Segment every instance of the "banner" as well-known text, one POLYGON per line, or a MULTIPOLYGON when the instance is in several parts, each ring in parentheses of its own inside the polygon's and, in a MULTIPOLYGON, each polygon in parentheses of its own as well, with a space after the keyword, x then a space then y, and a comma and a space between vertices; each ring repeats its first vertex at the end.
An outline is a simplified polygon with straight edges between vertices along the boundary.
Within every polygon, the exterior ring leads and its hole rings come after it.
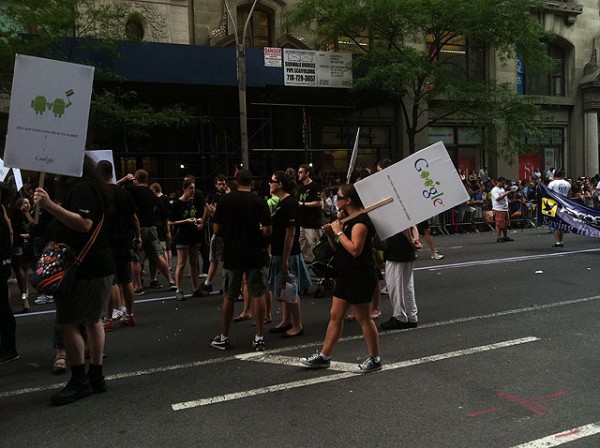
POLYGON ((560 194, 549 189, 544 185, 540 184, 538 187, 538 224, 542 225, 546 225, 555 229, 591 237, 600 238, 600 212, 580 204, 560 194))
POLYGON ((352 64, 352 54, 340 52, 329 52, 294 49, 283 48, 284 86, 317 87, 346 88, 351 88, 353 83, 352 64))
POLYGON ((391 197, 393 201, 368 213, 382 241, 410 227, 439 214, 469 200, 469 196, 443 143, 439 141, 383 170, 369 176, 354 185, 365 208, 391 197))
POLYGON ((4 158, 5 166, 10 167, 78 177, 82 174, 83 161, 94 72, 93 67, 22 55, 17 55, 15 64, 4 158))

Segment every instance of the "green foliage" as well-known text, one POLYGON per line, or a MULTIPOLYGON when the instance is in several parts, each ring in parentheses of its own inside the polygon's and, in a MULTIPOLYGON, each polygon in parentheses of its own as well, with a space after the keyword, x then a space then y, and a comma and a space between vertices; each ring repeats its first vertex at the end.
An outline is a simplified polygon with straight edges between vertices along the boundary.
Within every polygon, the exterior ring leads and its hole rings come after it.
POLYGON ((415 134, 449 116, 459 116, 490 127, 492 131, 505 133, 507 137, 501 152, 508 159, 517 151, 525 131, 534 132, 544 116, 542 109, 529 99, 518 95, 507 85, 497 85, 495 81, 468 73, 455 63, 452 53, 440 53, 440 49, 461 39, 469 43, 476 43, 487 52, 493 52, 501 61, 513 60, 518 53, 529 69, 542 73, 552 70, 555 63, 544 50, 544 41, 552 37, 543 31, 530 12, 543 7, 543 2, 532 0, 301 0, 286 16, 288 27, 302 27, 314 30, 314 41, 317 48, 337 48, 340 39, 354 44, 352 50, 359 56, 355 58, 355 90, 377 90, 385 92, 400 102, 409 139, 411 152, 415 150, 415 134))
MULTIPOLYGON (((140 13, 133 11, 127 3, 106 4, 93 0, 15 0, 0 9, 0 90, 10 94, 15 55, 23 54, 95 66, 95 80, 122 80, 93 57, 98 54, 118 58, 118 43, 126 39, 125 20, 129 17, 139 17, 140 13), (80 59, 82 54, 91 55, 85 60, 80 59), (75 48, 79 57, 74 60, 75 48)), ((192 112, 178 105, 174 105, 158 110, 136 100, 135 91, 122 95, 108 91, 94 92, 91 105, 89 126, 96 135, 111 135, 126 129, 129 136, 141 138, 149 137, 150 128, 191 125, 196 119, 192 112)))
POLYGON ((191 110, 179 104, 170 105, 157 111, 149 105, 137 101, 135 92, 130 91, 120 94, 108 91, 94 93, 92 100, 90 116, 90 124, 93 134, 109 136, 119 134, 125 129, 128 136, 134 138, 148 138, 152 129, 157 127, 168 128, 176 128, 193 124, 198 120, 191 110))

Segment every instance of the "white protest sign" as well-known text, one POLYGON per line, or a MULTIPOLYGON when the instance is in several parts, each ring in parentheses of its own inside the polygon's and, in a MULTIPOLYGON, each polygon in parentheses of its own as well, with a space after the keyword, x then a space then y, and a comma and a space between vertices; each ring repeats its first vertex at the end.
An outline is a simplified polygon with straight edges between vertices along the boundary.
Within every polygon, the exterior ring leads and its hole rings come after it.
POLYGON ((13 173, 15 180, 16 187, 17 191, 20 191, 23 187, 24 184, 23 183, 22 177, 20 169, 16 168, 13 168, 13 173))
POLYGON ((4 166, 4 162, 0 157, 0 181, 4 181, 10 169, 10 168, 4 166))
POLYGON ((94 72, 93 67, 21 55, 17 55, 16 59, 12 89, 5 153, 5 164, 10 167, 79 177, 82 173, 83 161, 94 72))
POLYGON ((108 161, 112 164, 113 168, 112 177, 113 175, 113 181, 117 181, 116 175, 115 166, 113 158, 113 150, 89 150, 84 153, 88 155, 93 159, 96 164, 103 160, 108 161))
POLYGON ((369 206, 387 198, 393 198, 392 202, 368 213, 382 241, 416 224, 439 214, 469 200, 469 196, 443 143, 438 142, 363 180, 354 185, 365 207, 369 206))

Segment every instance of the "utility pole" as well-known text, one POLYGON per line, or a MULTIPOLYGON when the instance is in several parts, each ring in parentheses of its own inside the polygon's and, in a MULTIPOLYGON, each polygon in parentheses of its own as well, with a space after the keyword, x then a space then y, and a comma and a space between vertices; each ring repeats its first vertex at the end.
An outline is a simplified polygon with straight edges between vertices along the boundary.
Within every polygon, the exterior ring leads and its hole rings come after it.
POLYGON ((259 0, 254 0, 243 28, 241 43, 240 41, 234 17, 232 15, 226 0, 224 1, 233 27, 236 41, 236 57, 237 65, 238 87, 239 98, 240 120, 241 153, 242 157, 242 164, 244 168, 249 169, 249 149, 248 140, 247 117, 246 86, 246 36, 253 12, 259 0))

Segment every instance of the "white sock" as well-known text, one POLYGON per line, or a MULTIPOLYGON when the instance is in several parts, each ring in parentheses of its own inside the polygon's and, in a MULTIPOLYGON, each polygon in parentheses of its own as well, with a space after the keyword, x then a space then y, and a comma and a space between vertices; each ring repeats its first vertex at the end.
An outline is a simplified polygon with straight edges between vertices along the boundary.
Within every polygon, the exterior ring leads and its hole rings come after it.
POLYGON ((207 280, 204 282, 204 285, 210 285, 213 283, 207 280))
POLYGON ((320 352, 319 355, 322 358, 327 361, 327 360, 331 359, 329 358, 331 357, 324 354, 322 353, 324 352, 320 352))
POLYGON ((257 342, 264 340, 264 336, 259 336, 255 335, 254 340, 257 342))
POLYGON ((222 333, 220 336, 221 342, 227 341, 229 339, 228 337, 223 335, 222 333))

